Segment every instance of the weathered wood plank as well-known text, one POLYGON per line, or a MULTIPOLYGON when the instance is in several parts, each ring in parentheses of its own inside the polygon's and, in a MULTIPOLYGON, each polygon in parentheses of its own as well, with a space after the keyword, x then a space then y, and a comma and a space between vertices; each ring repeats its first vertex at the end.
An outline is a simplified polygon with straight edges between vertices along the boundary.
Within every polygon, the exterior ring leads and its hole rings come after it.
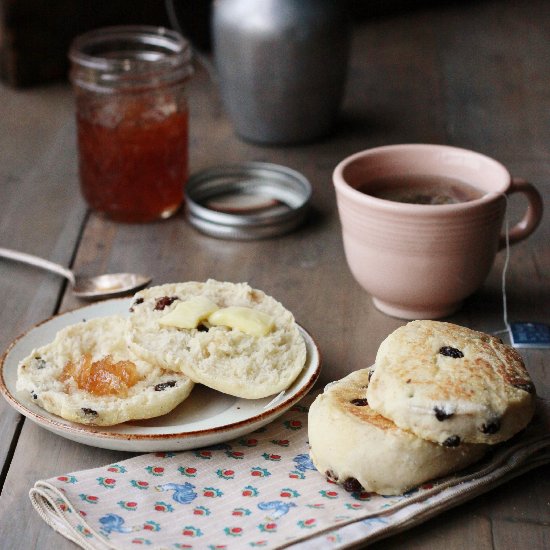
POLYGON ((527 543, 531 548, 546 548, 550 547, 550 527, 547 519, 544 524, 535 524, 525 521, 503 520, 505 521, 493 521, 493 536, 495 547, 506 548, 525 548, 527 543))
MULTIPOLYGON (((84 216, 84 207, 79 195, 76 174, 74 135, 71 96, 66 86, 57 86, 38 91, 18 92, 0 87, 0 245, 25 251, 68 265, 71 260, 84 216)), ((59 276, 9 261, 0 259, 0 299, 2 303, 0 311, 0 346, 3 351, 13 339, 34 324, 53 314, 64 282, 59 276)), ((3 465, 20 418, 2 398, 0 402, 0 455, 3 465)))
POLYGON ((380 541, 370 546, 374 550, 397 550, 403 548, 414 550, 429 548, 444 548, 450 550, 467 550, 473 548, 477 550, 491 550, 495 548, 492 543, 491 522, 486 516, 469 514, 463 515, 469 505, 465 504, 458 508, 450 510, 433 519, 421 525, 392 537, 380 541))

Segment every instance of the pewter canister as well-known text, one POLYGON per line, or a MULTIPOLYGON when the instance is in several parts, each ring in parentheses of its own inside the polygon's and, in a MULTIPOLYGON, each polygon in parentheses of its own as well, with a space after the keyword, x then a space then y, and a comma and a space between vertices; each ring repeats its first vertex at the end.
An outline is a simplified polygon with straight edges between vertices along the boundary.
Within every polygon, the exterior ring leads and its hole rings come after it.
POLYGON ((215 60, 218 72, 223 102, 237 134, 246 140, 267 144, 289 144, 309 141, 326 136, 334 129, 344 92, 346 78, 351 31, 345 2, 336 0, 216 0, 214 4, 212 30, 215 60))

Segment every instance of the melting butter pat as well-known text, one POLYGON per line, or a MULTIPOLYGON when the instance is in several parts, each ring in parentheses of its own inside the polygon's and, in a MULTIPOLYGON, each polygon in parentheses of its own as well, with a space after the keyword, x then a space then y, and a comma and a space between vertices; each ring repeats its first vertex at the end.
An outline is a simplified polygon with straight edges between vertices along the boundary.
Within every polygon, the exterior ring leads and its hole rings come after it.
POLYGON ((239 330, 252 336, 265 336, 271 331, 274 325, 273 317, 261 311, 246 307, 231 306, 225 308, 219 309, 209 315, 208 320, 209 324, 218 326, 220 325, 239 330))
POLYGON ((187 301, 181 302, 169 313, 159 320, 159 324, 166 326, 170 326, 178 328, 187 329, 197 328, 200 323, 208 318, 213 313, 218 310, 218 306, 207 298, 199 296, 187 301))

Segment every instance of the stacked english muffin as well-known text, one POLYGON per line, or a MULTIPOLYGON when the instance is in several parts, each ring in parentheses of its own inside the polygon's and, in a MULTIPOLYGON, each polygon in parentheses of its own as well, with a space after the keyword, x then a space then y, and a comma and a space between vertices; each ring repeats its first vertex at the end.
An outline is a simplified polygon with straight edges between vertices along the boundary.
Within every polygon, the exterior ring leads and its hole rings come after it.
POLYGON ((491 445, 505 441, 527 426, 533 416, 535 407, 535 389, 519 353, 492 336, 448 323, 433 321, 413 321, 395 331, 380 345, 373 368, 361 370, 327 386, 310 407, 309 418, 309 439, 311 458, 319 471, 348 490, 376 492, 387 495, 400 494, 426 481, 447 475, 465 467, 480 459, 491 445))
POLYGON ((74 422, 98 426, 108 426, 131 420, 149 418, 166 414, 187 398, 197 382, 221 392, 242 398, 257 399, 281 392, 290 386, 304 367, 306 359, 306 346, 292 314, 273 298, 245 283, 232 283, 209 280, 205 282, 191 282, 162 285, 140 291, 134 296, 128 317, 116 316, 102 317, 71 325, 59 331, 53 342, 34 350, 18 366, 17 390, 31 396, 32 401, 50 412, 74 422))

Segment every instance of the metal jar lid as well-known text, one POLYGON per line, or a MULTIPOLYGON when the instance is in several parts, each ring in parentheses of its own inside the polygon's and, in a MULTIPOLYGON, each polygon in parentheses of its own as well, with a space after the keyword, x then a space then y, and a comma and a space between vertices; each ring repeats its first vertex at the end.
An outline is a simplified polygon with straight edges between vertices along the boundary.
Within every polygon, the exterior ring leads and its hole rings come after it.
POLYGON ((202 232, 215 237, 227 239, 246 240, 268 238, 286 233, 294 229, 304 221, 312 192, 310 182, 300 173, 287 167, 270 163, 256 162, 248 162, 243 164, 223 166, 205 170, 191 176, 186 186, 186 215, 188 220, 194 227, 202 232))

